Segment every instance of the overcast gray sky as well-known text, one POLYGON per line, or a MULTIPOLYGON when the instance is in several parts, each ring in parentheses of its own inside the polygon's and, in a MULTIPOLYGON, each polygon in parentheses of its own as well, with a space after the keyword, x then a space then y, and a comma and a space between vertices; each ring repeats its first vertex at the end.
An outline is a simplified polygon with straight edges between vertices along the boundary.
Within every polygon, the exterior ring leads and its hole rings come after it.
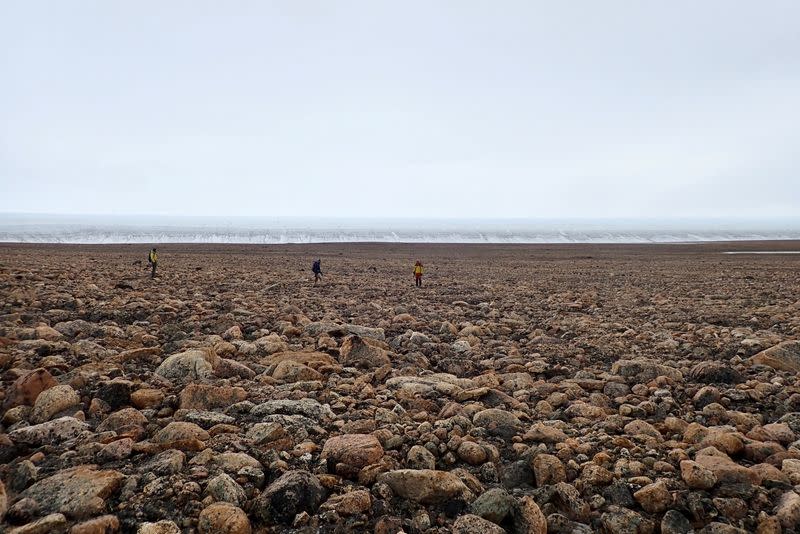
POLYGON ((788 216, 800 211, 800 1, 707 0, 631 1, 268 2, 0 0, 0 211, 254 215, 486 217, 788 216))

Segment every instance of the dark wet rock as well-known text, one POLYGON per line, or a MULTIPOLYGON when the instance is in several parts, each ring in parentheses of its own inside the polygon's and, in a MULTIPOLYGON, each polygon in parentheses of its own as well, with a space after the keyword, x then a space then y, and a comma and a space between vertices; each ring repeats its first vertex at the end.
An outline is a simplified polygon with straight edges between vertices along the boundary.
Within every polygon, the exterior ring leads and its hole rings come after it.
POLYGON ((534 485, 534 475, 527 461, 523 460, 519 460, 503 467, 502 474, 501 472, 503 486, 510 489, 526 485, 534 485))
POLYGON ((629 508, 633 507, 635 503, 632 493, 628 485, 623 481, 618 480, 613 483, 604 489, 602 495, 610 503, 622 507, 629 508))
POLYGON ((611 373, 621 376, 634 383, 642 383, 647 382, 661 376, 665 376, 673 380, 680 381, 683 377, 681 372, 671 367, 646 360, 621 359, 614 363, 611 369, 611 373))
POLYGON ((131 404, 131 395, 134 385, 131 381, 119 379, 115 379, 110 381, 102 382, 99 387, 96 396, 107 404, 111 410, 117 410, 131 404))
POLYGON ((490 434, 509 439, 518 433, 521 427, 521 422, 515 415, 507 411, 493 408, 477 412, 473 418, 473 423, 475 426, 484 427, 490 434))
POLYGON ((692 368, 689 374, 689 378, 695 382, 705 384, 720 384, 718 383, 733 384, 740 383, 744 381, 742 374, 735 369, 730 364, 714 361, 707 361, 699 363, 692 368))
POLYGON ((663 517, 660 526, 662 534, 689 534, 692 530, 692 525, 686 517, 677 510, 668 510, 663 517))
POLYGON ((307 512, 312 515, 322 503, 325 497, 325 491, 316 476, 306 471, 299 470, 287 472, 267 487, 263 493, 256 499, 253 505, 252 512, 264 522, 290 524, 298 513, 307 512))

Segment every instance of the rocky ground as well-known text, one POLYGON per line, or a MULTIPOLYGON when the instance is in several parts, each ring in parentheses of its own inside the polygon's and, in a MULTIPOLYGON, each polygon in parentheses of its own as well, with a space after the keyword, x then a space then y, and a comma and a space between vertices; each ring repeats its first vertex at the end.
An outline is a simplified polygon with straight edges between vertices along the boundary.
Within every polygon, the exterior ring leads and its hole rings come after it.
POLYGON ((265 247, 217 246, 161 246, 159 277, 149 280, 145 246, 0 246, 0 529, 12 533, 244 533, 273 532, 478 533, 680 533, 797 532, 800 527, 800 379, 800 255, 721 255, 725 249, 800 249, 798 242, 677 246, 490 246, 332 245, 265 247), (426 264, 425 286, 415 289, 411 273, 416 258, 426 264), (312 287, 309 268, 316 257, 322 258, 324 284, 312 287))

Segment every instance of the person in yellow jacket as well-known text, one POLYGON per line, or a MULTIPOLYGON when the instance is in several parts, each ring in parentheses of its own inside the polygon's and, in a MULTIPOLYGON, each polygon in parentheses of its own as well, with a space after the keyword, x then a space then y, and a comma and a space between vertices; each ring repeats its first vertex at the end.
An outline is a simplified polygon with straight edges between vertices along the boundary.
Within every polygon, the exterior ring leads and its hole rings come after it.
POLYGON ((157 250, 155 247, 150 250, 148 257, 148 260, 152 267, 151 278, 155 278, 158 258, 157 250))
POLYGON ((423 266, 420 261, 416 261, 414 268, 414 278, 415 276, 416 287, 422 287, 423 266))

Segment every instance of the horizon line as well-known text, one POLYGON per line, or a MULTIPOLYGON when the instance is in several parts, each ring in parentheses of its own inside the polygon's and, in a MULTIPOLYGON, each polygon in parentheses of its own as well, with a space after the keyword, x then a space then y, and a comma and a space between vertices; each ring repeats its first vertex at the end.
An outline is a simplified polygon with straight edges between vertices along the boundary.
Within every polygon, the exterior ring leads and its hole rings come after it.
POLYGON ((107 217, 111 218, 140 217, 160 217, 182 219, 198 218, 221 219, 323 219, 334 220, 389 220, 476 221, 648 221, 746 221, 751 222, 785 220, 800 220, 800 215, 746 216, 716 215, 656 216, 579 216, 575 215, 555 216, 480 216, 476 217, 464 216, 384 216, 362 215, 355 216, 339 215, 279 215, 257 214, 185 214, 163 213, 98 213, 94 212, 80 213, 48 212, 0 211, 0 217, 11 216, 74 217, 107 217))

